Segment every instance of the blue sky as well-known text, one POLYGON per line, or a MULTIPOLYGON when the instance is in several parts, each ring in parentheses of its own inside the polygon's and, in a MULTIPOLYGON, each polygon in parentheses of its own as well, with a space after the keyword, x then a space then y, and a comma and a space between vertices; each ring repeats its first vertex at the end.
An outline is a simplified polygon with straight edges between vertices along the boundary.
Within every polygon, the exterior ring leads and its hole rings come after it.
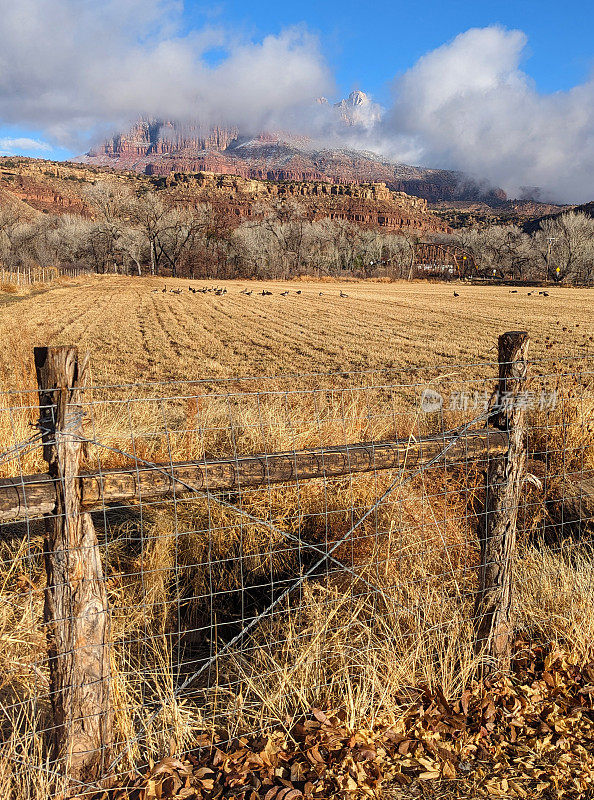
MULTIPOLYGON (((276 34, 291 26, 302 26, 319 38, 321 50, 334 76, 338 95, 345 95, 356 87, 371 93, 382 104, 389 103, 394 78, 408 69, 424 54, 442 45, 469 28, 498 24, 507 28, 523 30, 529 40, 522 59, 522 68, 534 82, 538 91, 547 93, 569 89, 590 77, 594 69, 594 5, 573 0, 561 3, 556 0, 479 0, 425 0, 421 2, 345 0, 304 0, 298 2, 280 2, 276 0, 253 0, 249 2, 184 0, 179 30, 183 35, 207 26, 223 28, 247 39, 258 41, 269 34, 276 34)), ((28 155, 61 159, 76 154, 76 147, 58 146, 52 140, 48 150, 45 130, 29 125, 3 125, 0 117, 0 153, 17 152, 28 155)), ((214 47, 206 55, 210 63, 217 63, 226 55, 223 49, 214 47)), ((95 3, 99 10, 106 3, 99 0, 95 3)), ((0 11, 3 4, 14 0, 0 0, 0 11)), ((83 6, 88 0, 75 0, 83 6)), ((44 0, 51 7, 53 0, 44 0)))
POLYGON ((509 28, 519 28, 528 36, 529 44, 524 67, 541 91, 548 92, 566 89, 586 79, 594 68, 594 4, 587 2, 548 0, 435 0, 384 1, 367 0, 302 0, 298 2, 285 2, 277 0, 253 0, 249 2, 197 2, 186 3, 185 20, 188 27, 210 22, 230 24, 250 36, 259 37, 291 25, 303 23, 320 37, 325 55, 334 69, 341 93, 346 93, 355 86, 371 92, 384 101, 394 76, 410 67, 425 53, 443 44, 469 28, 499 24, 509 28))
POLYGON ((405 163, 459 170, 518 195, 527 187, 542 187, 544 196, 568 201, 592 199, 594 189, 594 6, 590 3, 554 0, 461 0, 406 2, 351 0, 251 1, 147 0, 0 0, 0 154, 20 154, 60 160, 75 156, 144 115, 167 119, 193 119, 237 125, 248 136, 263 130, 292 130, 309 136, 325 146, 359 147, 405 163), (357 87, 373 97, 368 113, 347 131, 337 128, 331 105, 321 110, 314 99, 323 95, 335 102, 357 87))
POLYGON ((518 28, 528 35, 529 44, 525 68, 541 91, 549 92, 568 88, 588 77, 594 67, 594 5, 587 2, 560 2, 556 0, 474 0, 422 0, 383 2, 368 0, 303 0, 299 2, 284 2, 277 0, 252 0, 252 2, 188 2, 185 14, 186 26, 201 25, 206 21, 230 24, 252 36, 259 37, 291 25, 304 23, 312 31, 320 36, 324 52, 334 69, 340 89, 344 93, 357 86, 373 93, 383 101, 394 75, 411 67, 419 57, 470 28, 499 24, 509 28, 518 28))

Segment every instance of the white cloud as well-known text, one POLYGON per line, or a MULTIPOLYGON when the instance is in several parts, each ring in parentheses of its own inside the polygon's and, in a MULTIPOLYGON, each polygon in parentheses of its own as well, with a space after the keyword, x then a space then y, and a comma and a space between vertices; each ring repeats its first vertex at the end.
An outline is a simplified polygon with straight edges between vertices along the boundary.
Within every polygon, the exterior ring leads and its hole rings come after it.
POLYGON ((52 149, 51 145, 46 142, 36 139, 25 137, 16 137, 14 138, 6 137, 0 139, 0 155, 12 155, 21 153, 25 151, 30 151, 42 153, 50 152, 52 149))
MULTIPOLYGON (((594 193, 594 81, 590 80, 566 92, 540 94, 519 66, 527 37, 521 32, 495 26, 465 31, 449 43, 424 56, 396 82, 394 104, 376 132, 385 149, 396 141, 417 153, 421 163, 461 170, 503 186, 511 196, 518 196, 524 186, 539 186, 547 197, 571 202, 590 200, 594 193)), ((392 147, 392 154, 397 155, 399 149, 392 147)))
POLYGON ((395 82, 393 106, 384 112, 373 102, 347 109, 352 125, 339 125, 339 114, 332 104, 315 104, 315 98, 333 93, 333 79, 316 41, 305 29, 295 28, 251 42, 213 24, 183 35, 180 31, 182 0, 0 0, 0 123, 40 131, 48 141, 80 151, 91 141, 120 129, 141 116, 237 124, 246 135, 272 128, 297 131, 338 146, 360 146, 408 163, 461 170, 501 186, 514 197, 526 186, 540 186, 547 197, 567 201, 591 200, 594 183, 594 79, 565 92, 540 94, 520 66, 526 40, 524 33, 495 26, 470 30, 424 56, 395 82), (215 49, 226 56, 214 66, 208 64, 208 54, 215 49))
POLYGON ((316 96, 333 88, 331 76, 319 52, 316 39, 303 29, 293 28, 252 43, 218 27, 207 27, 182 36, 178 29, 182 4, 171 0, 104 0, 100 3, 76 0, 0 0, 0 122, 42 128, 52 140, 64 145, 79 146, 81 133, 120 126, 142 115, 185 119, 199 116, 203 121, 234 122, 252 130, 267 124, 269 120, 313 101, 316 96), (203 56, 214 47, 224 47, 228 57, 212 68, 203 56))

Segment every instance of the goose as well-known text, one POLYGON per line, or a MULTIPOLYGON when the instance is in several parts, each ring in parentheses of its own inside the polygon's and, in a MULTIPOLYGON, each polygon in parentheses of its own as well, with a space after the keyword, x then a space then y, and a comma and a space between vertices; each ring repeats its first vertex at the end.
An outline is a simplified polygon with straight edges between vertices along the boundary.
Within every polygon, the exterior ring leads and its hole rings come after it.
POLYGON ((453 296, 455 297, 459 297, 459 293, 457 293, 454 289, 453 296))
POLYGON ((343 298, 348 298, 348 295, 341 290, 340 291, 340 297, 343 298))

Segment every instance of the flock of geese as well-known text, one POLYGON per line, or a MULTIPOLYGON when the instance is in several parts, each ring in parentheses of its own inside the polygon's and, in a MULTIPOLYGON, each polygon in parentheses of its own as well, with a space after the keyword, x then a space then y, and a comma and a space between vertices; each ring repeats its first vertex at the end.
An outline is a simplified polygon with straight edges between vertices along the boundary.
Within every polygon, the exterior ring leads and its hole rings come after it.
MULTIPOLYGON (((197 287, 189 286, 188 291, 194 294, 198 293, 205 294, 211 293, 217 296, 223 296, 228 293, 228 289, 215 286, 209 287, 197 287)), ((151 293, 168 293, 180 295, 184 291, 181 287, 167 289, 166 285, 161 288, 154 288, 151 293)), ((272 296, 274 292, 264 289, 256 294, 262 296, 272 296)), ((249 290, 245 287, 238 294, 249 296, 253 294, 254 290, 249 290)), ((291 290, 287 290, 279 293, 281 297, 286 297, 291 294, 291 290)), ((349 295, 340 290, 339 297, 348 299, 349 295)), ((302 290, 294 290, 294 294, 298 295, 302 295, 302 290)), ((323 297, 324 293, 320 291, 318 295, 323 297)))
MULTIPOLYGON (((211 293, 219 297, 228 294, 228 290, 217 286, 205 287, 198 287, 188 286, 188 292, 195 294, 206 294, 211 293)), ((183 293, 183 289, 179 287, 167 289, 166 284, 161 288, 154 288, 151 293, 169 293, 179 295, 183 293)), ((238 293, 241 295, 250 296, 254 293, 253 289, 244 288, 238 293)), ((264 289, 256 293, 256 295, 265 296, 272 296, 274 292, 264 289)), ((279 293, 281 297, 286 297, 290 295, 292 291, 288 289, 279 293)), ((546 297, 550 296, 548 291, 538 291, 538 295, 546 297)), ((341 290, 338 297, 347 298, 350 296, 341 290)), ((461 295, 455 289, 452 295, 457 298, 461 295)), ((303 290, 293 290, 295 295, 301 295, 303 290)), ((536 291, 529 291, 526 296, 536 295, 536 291)), ((518 289, 511 289, 510 293, 518 293, 518 289)), ((320 291, 318 295, 323 297, 324 293, 320 291)))
MULTIPOLYGON (((222 296, 227 294, 227 289, 218 287, 197 287, 189 286, 188 289, 190 293, 203 293, 201 294, 213 293, 218 296, 222 296)), ((182 294, 184 290, 180 287, 167 289, 165 284, 162 289, 156 288, 152 290, 152 293, 163 293, 182 294)))
MULTIPOLYGON (((205 287, 198 287, 188 286, 188 292, 195 294, 199 293, 204 294, 211 293, 219 297, 227 294, 229 290, 217 286, 205 287)), ((151 293, 169 293, 179 295, 183 293, 183 289, 179 287, 167 289, 166 284, 161 288, 154 288, 151 293)), ((255 290, 245 288, 238 293, 242 295, 251 296, 255 290)), ((266 296, 272 296, 274 292, 264 289, 255 295, 266 296)), ((287 297, 292 293, 288 289, 279 293, 281 297, 287 297)), ((538 295, 546 297, 550 296, 548 291, 538 291, 538 295)), ((338 297, 347 298, 350 296, 341 290, 338 297)), ((294 290, 295 295, 301 295, 303 290, 294 290)), ((453 296, 458 297, 461 295, 454 289, 453 296)), ((536 291, 527 292, 528 297, 536 293, 536 291)), ((518 293, 518 289, 512 289, 509 293, 518 293)), ((323 296, 324 293, 320 291, 318 296, 323 296)))
MULTIPOLYGON (((549 296, 549 292, 545 291, 538 291, 538 295, 541 295, 547 297, 549 296)), ((536 292, 532 291, 531 292, 527 292, 527 296, 531 296, 532 294, 536 294, 536 292)), ((510 290, 510 293, 518 293, 518 290, 510 290)))
MULTIPOLYGON (((545 291, 538 291, 538 295, 543 295, 541 296, 547 297, 549 296, 549 292, 545 291)), ((536 291, 529 291, 531 292, 527 292, 527 296, 531 296, 532 294, 536 294, 536 291)), ((460 295, 459 293, 454 290, 453 295, 455 297, 459 297, 460 295)), ((518 293, 518 289, 513 289, 508 291, 510 291, 510 293, 518 293)))

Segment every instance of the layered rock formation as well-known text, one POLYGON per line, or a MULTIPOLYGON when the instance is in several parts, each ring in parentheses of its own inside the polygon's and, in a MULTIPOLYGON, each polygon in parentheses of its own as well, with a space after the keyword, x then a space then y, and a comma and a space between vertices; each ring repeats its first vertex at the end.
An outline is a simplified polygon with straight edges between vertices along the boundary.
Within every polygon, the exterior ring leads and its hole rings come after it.
POLYGON ((166 176, 149 176, 75 164, 63 164, 41 160, 0 158, 0 207, 21 207, 28 212, 66 213, 89 217, 94 216, 88 189, 99 184, 118 189, 125 193, 141 193, 152 190, 160 194, 167 203, 190 206, 208 202, 221 215, 227 228, 239 224, 243 219, 260 217, 267 209, 282 213, 295 213, 312 220, 328 218, 345 220, 369 227, 398 232, 446 232, 449 226, 441 218, 427 210, 427 200, 392 191, 384 183, 334 184, 324 181, 267 181, 209 172, 190 173, 171 173, 166 176))
MULTIPOLYGON (((482 186, 458 173, 449 171, 415 167, 391 161, 371 152, 323 146, 306 137, 287 132, 268 132, 246 137, 238 128, 221 126, 206 127, 197 123, 191 124, 172 121, 142 120, 126 133, 122 133, 78 159, 83 163, 133 170, 151 176, 165 176, 172 172, 211 172, 236 175, 249 179, 341 183, 368 182, 384 182, 390 189, 425 198, 430 202, 458 200, 484 201, 495 206, 505 200, 505 194, 500 190, 482 186)), ((354 91, 348 98, 334 105, 336 125, 344 130, 365 129, 379 119, 379 108, 362 91, 354 91)), ((322 97, 319 103, 328 103, 322 97)))
POLYGON ((117 135, 92 153, 99 163, 103 155, 108 159, 136 160, 145 158, 167 156, 172 152, 184 151, 189 156, 211 150, 226 150, 238 137, 238 129, 214 127, 206 129, 199 125, 177 125, 173 123, 147 120, 140 120, 128 133, 117 135))
MULTIPOLYGON (((394 164, 373 154, 360 151, 323 149, 315 150, 263 136, 245 141, 235 139, 224 149, 206 146, 200 151, 201 139, 149 142, 125 136, 118 136, 100 148, 76 160, 84 163, 135 171, 151 176, 164 176, 174 172, 187 172, 194 173, 204 171, 235 175, 249 179, 341 183, 364 182, 384 182, 390 189, 421 197, 433 203, 442 200, 480 200, 496 206, 505 200, 505 194, 500 190, 486 189, 457 173, 394 164)), ((231 137, 231 133, 217 132, 222 141, 231 137)))
POLYGON ((10 159, 0 159, 0 189, 4 197, 4 203, 0 202, 0 206, 9 205, 15 200, 21 201, 28 208, 39 212, 59 214, 72 214, 82 216, 90 216, 88 206, 80 191, 80 187, 76 187, 69 182, 78 180, 78 176, 71 174, 72 170, 60 171, 58 167, 51 162, 40 162, 27 159, 10 159))
POLYGON ((184 204, 203 202, 213 203, 237 219, 247 218, 259 215, 266 206, 278 209, 295 203, 310 220, 329 218, 346 220, 367 227, 378 228, 393 232, 448 232, 450 227, 439 217, 428 210, 426 200, 390 190, 384 183, 356 184, 330 184, 326 182, 272 182, 203 172, 198 174, 172 173, 166 177, 153 179, 153 186, 168 192, 173 202, 184 204))

